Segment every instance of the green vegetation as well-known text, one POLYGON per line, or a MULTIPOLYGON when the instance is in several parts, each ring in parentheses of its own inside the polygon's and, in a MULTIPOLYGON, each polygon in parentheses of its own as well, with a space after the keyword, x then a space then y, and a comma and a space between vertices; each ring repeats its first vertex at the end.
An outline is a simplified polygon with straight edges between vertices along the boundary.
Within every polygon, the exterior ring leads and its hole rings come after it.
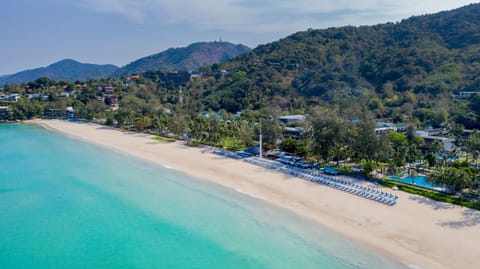
MULTIPOLYGON (((279 148, 298 156, 303 156, 316 162, 335 163, 347 162, 362 168, 365 175, 375 172, 393 175, 409 169, 413 174, 417 167, 430 174, 430 181, 447 185, 451 191, 460 192, 467 189, 477 192, 480 187, 480 174, 476 166, 480 153, 480 135, 475 131, 469 136, 464 136, 464 129, 480 129, 480 94, 470 93, 480 89, 480 16, 480 4, 474 4, 457 10, 406 19, 399 23, 390 23, 372 26, 332 28, 299 32, 276 42, 260 46, 249 52, 221 64, 215 64, 200 69, 202 75, 191 79, 189 72, 147 71, 138 76, 118 79, 100 79, 74 83, 43 78, 19 85, 9 84, 4 87, 5 94, 19 93, 21 97, 17 102, 0 101, 0 106, 10 106, 12 119, 26 119, 45 116, 52 111, 64 111, 68 107, 73 107, 77 118, 99 121, 120 128, 185 139, 193 146, 204 144, 239 150, 256 145, 261 131, 265 150, 279 148), (448 151, 441 142, 428 143, 415 135, 416 128, 433 127, 448 131, 459 151, 465 153, 465 163, 451 162, 460 152, 448 151), (401 134, 393 131, 376 133, 375 128, 378 121, 401 123, 405 127, 401 134), (298 114, 307 115, 304 123, 283 123, 278 120, 281 115, 298 114), (286 134, 285 127, 298 127, 296 134, 286 134)), ((403 186, 406 191, 419 192, 428 197, 463 203, 455 198, 403 186)))
POLYGON ((168 70, 172 71, 181 70, 195 70, 201 67, 211 65, 211 64, 223 62, 243 53, 247 52, 251 49, 241 44, 236 45, 228 42, 198 42, 183 48, 174 48, 152 55, 139 59, 119 69, 113 73, 114 77, 126 76, 151 70, 168 70))
POLYGON ((0 86, 4 85, 6 81, 8 84, 15 83, 22 83, 34 80, 41 77, 48 77, 55 80, 62 80, 73 81, 82 80, 97 79, 110 76, 110 75, 119 68, 113 65, 107 65, 85 64, 69 59, 65 59, 48 66, 24 71, 11 75, 3 77, 0 77, 0 86))
POLYGON ((152 138, 153 140, 163 142, 175 142, 176 140, 176 139, 168 137, 160 136, 156 136, 152 138))
POLYGON ((404 184, 399 182, 387 181, 382 181, 381 185, 388 187, 392 187, 396 186, 400 190, 409 193, 429 198, 436 201, 448 203, 462 206, 475 209, 480 210, 480 205, 478 202, 470 201, 454 195, 439 192, 417 187, 408 184, 404 184))

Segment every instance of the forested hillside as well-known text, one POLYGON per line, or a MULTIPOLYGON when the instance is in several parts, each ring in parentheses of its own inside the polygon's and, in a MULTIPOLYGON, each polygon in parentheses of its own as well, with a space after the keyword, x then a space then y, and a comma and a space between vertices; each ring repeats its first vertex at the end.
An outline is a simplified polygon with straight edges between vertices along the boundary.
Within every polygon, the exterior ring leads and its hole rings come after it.
POLYGON ((257 47, 251 52, 219 65, 214 65, 203 70, 207 74, 216 75, 216 80, 192 84, 192 93, 207 108, 217 109, 224 108, 232 112, 244 109, 253 109, 272 105, 287 109, 304 109, 308 106, 320 105, 325 106, 336 105, 342 107, 358 104, 365 105, 379 117, 393 118, 397 121, 434 121, 436 117, 443 117, 446 112, 452 117, 460 117, 458 107, 450 107, 452 95, 462 91, 480 91, 480 4, 473 4, 456 10, 409 18, 397 23, 390 23, 373 26, 330 28, 322 30, 310 30, 299 32, 278 41, 257 47), (227 70, 228 74, 221 76, 217 74, 221 70, 227 70))
POLYGON ((236 45, 228 42, 198 42, 182 48, 171 48, 165 51, 139 59, 123 67, 115 72, 113 76, 124 76, 142 72, 159 70, 164 71, 170 71, 183 70, 192 71, 202 67, 217 63, 223 62, 241 54, 251 50, 247 47, 240 44, 236 45))
POLYGON ((113 72, 119 68, 113 65, 102 65, 81 63, 70 59, 65 59, 45 67, 22 71, 12 75, 8 75, 0 77, 0 86, 6 83, 13 84, 18 84, 33 81, 41 77, 47 77, 54 80, 62 80, 71 81, 97 79, 107 77, 113 72))

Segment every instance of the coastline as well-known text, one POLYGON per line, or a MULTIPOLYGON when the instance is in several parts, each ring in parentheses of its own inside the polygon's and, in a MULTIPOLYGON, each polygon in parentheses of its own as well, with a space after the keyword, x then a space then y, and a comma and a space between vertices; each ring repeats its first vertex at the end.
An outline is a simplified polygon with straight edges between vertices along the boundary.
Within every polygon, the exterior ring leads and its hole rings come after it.
POLYGON ((187 147, 177 143, 154 142, 148 134, 121 132, 115 129, 90 123, 78 123, 55 120, 34 120, 27 122, 39 125, 62 134, 126 154, 212 182, 292 211, 301 216, 314 221, 330 230, 362 244, 376 251, 417 268, 480 268, 478 242, 480 242, 480 213, 466 208, 440 203, 421 197, 400 192, 395 193, 400 197, 398 206, 390 207, 324 186, 297 179, 237 160, 228 159, 208 153, 201 149, 187 147))

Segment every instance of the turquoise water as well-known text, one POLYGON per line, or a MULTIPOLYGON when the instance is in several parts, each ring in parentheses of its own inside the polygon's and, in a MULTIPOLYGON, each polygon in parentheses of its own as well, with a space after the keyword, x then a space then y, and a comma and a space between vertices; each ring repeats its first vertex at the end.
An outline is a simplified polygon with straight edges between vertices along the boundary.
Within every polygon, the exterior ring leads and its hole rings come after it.
POLYGON ((390 179, 412 185, 418 186, 429 189, 442 191, 445 190, 442 186, 437 185, 433 184, 432 183, 427 181, 425 176, 415 176, 413 177, 409 176, 404 178, 396 177, 390 177, 390 179))
POLYGON ((404 268, 398 264, 318 227, 294 214, 224 188, 189 177, 175 171, 154 165, 62 136, 36 126, 24 125, 0 125, 0 268, 336 268, 404 268))

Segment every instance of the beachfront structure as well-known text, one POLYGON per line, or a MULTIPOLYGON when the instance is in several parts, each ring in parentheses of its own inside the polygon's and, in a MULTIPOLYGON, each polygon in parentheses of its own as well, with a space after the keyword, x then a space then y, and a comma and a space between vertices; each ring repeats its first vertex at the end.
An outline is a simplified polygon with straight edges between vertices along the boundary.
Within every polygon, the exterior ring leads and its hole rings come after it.
POLYGON ((46 119, 56 119, 63 118, 65 117, 65 113, 62 110, 58 109, 50 108, 46 108, 44 112, 44 115, 46 119))
POLYGON ((75 111, 72 106, 68 107, 64 110, 52 108, 46 108, 44 111, 44 117, 47 119, 65 119, 63 118, 73 119, 77 116, 75 116, 75 111))
POLYGON ((74 107, 69 106, 71 107, 67 107, 66 110, 66 117, 71 120, 76 118, 75 116, 75 112, 73 108, 74 107))
POLYGON ((6 121, 10 120, 11 116, 11 111, 9 107, 7 106, 0 106, 0 121, 6 121))

